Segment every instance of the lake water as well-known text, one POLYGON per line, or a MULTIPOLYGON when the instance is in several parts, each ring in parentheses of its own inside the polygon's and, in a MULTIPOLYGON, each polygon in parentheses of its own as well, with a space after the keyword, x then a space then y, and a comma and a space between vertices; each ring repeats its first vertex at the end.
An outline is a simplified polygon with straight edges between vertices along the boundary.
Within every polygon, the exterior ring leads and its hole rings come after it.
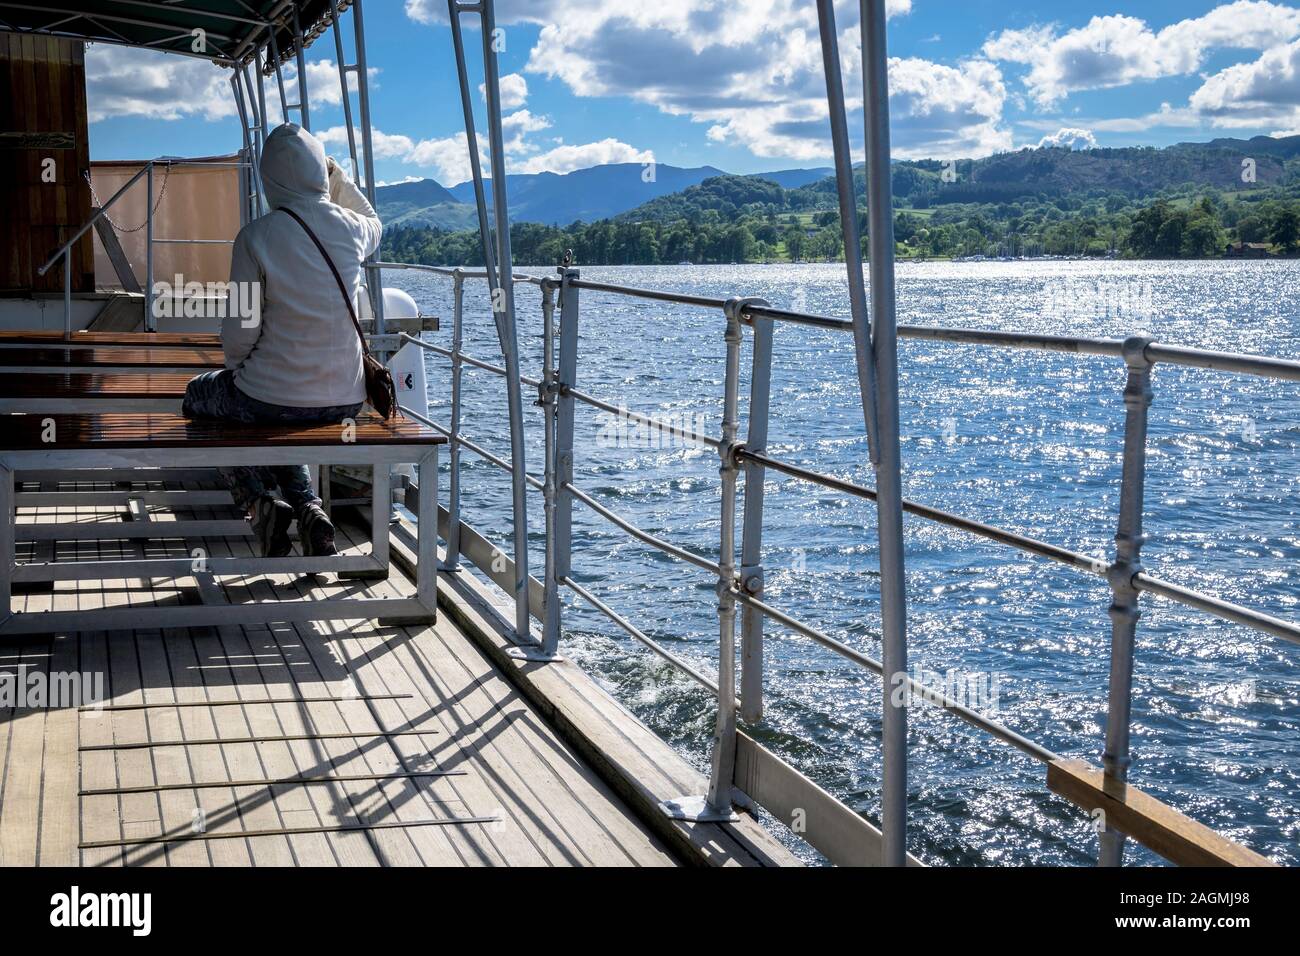
MULTIPOLYGON (((1089 554, 1111 555, 1119 486, 1125 369, 1116 359, 900 341, 903 486, 907 497, 1089 554)), ((1135 675, 1131 780, 1195 818, 1288 865, 1300 864, 1300 647, 1144 596, 1135 675)), ((1168 579, 1293 620, 1300 616, 1300 387, 1293 383, 1162 366, 1155 371, 1147 484, 1145 567, 1168 579)), ((1109 652, 1108 587, 1098 578, 906 516, 910 663, 932 672, 972 675, 996 687, 996 718, 1063 755, 1101 762, 1109 652)), ((1119 338, 1145 330, 1163 342, 1300 358, 1300 262, 1207 263, 1032 262, 899 264, 898 321, 1119 338)), ((1042 765, 939 710, 922 706, 910 712, 909 849, 928 862, 947 864, 1089 864, 1097 842, 1086 814, 1047 792, 1042 765)), ((720 312, 583 291, 578 386, 615 404, 720 428, 724 345, 720 312)), ((874 506, 773 474, 766 485, 764 557, 769 602, 875 656, 880 652, 874 506)), ((879 821, 880 679, 776 626, 768 626, 765 717, 753 734, 856 809, 879 821)), ((579 404, 574 482, 655 535, 716 558, 719 532, 718 456, 706 447, 608 447, 610 416, 579 404)), ((859 483, 871 484, 851 340, 844 334, 780 325, 775 338, 769 453, 859 483)), ((717 673, 714 579, 634 541, 580 504, 575 504, 574 577, 656 639, 709 674, 717 673)), ((567 593, 563 650, 703 769, 716 708, 709 695, 567 593)), ((848 317, 842 264, 705 267, 587 267, 584 278, 716 296, 757 295, 778 306, 848 317)), ((508 548, 509 480, 498 468, 464 452, 463 517, 508 548)), ((466 368, 464 434, 508 456, 503 382, 498 376, 466 368)), ((466 282, 466 350, 492 362, 501 359, 481 280, 466 282)), ((451 280, 412 273, 388 274, 445 323, 435 341, 450 341, 451 280)), ((517 287, 525 374, 540 374, 539 289, 517 287)), ((448 362, 428 356, 432 414, 447 420, 448 362)), ((540 417, 526 392, 531 471, 542 471, 540 417)), ((542 569, 542 499, 530 497, 534 574, 542 569)), ((1137 846, 1128 861, 1160 862, 1137 846)))

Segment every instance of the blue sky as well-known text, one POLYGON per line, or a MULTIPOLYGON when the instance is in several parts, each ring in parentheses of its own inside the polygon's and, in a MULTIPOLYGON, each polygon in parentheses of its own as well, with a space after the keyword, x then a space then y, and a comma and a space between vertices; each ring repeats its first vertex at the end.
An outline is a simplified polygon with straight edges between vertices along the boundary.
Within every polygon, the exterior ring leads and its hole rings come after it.
MULTIPOLYGON (((1028 3, 988 0, 889 0, 893 138, 897 157, 961 158, 1052 142, 1074 146, 1158 145, 1223 136, 1282 135, 1300 129, 1300 4, 1276 0, 1028 3)), ((566 171, 605 162, 656 162, 748 172, 827 164, 829 152, 815 6, 806 0, 496 0, 506 46, 499 57, 506 111, 508 169, 521 172, 566 171)), ((368 0, 366 8, 378 180, 390 182, 429 176, 449 185, 467 178, 467 159, 444 0, 368 0)), ((225 153, 237 148, 239 137, 226 73, 201 61, 100 45, 87 52, 92 154, 97 160, 225 153)), ((336 156, 346 153, 332 38, 327 34, 309 50, 313 126, 336 156)), ((852 124, 861 129, 856 0, 836 4, 852 124)), ((483 76, 471 49, 470 76, 483 76)), ((479 34, 469 30, 466 41, 476 50, 479 34)))

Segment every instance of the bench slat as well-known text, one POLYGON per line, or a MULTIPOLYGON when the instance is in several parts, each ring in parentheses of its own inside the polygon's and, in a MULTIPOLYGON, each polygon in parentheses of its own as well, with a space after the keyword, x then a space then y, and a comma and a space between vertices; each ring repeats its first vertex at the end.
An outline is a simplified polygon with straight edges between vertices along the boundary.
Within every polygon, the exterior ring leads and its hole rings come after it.
MULTIPOLYGON (((298 446, 344 444, 344 428, 338 424, 303 426, 281 425, 249 425, 216 420, 190 420, 175 414, 151 413, 109 413, 101 414, 20 414, 4 417, 5 447, 13 450, 133 448, 251 447, 266 444, 298 446), (49 420, 53 420, 53 441, 44 440, 50 433, 49 420)), ((385 421, 369 411, 358 415, 349 445, 433 445, 446 443, 446 439, 431 428, 406 418, 385 421)))
POLYGON ((0 373, 0 398, 18 399, 77 398, 139 398, 182 399, 192 375, 184 373, 0 373))
POLYGON ((0 368, 21 368, 28 371, 58 371, 61 366, 147 369, 157 367, 208 369, 224 366, 223 354, 218 350, 189 348, 144 349, 78 347, 10 348, 0 349, 0 368))
POLYGON ((52 347, 105 345, 150 348, 161 346, 180 346, 194 348, 221 348, 220 336, 216 333, 114 332, 102 332, 80 331, 73 333, 70 342, 65 341, 63 332, 54 330, 0 330, 0 344, 27 344, 52 347))

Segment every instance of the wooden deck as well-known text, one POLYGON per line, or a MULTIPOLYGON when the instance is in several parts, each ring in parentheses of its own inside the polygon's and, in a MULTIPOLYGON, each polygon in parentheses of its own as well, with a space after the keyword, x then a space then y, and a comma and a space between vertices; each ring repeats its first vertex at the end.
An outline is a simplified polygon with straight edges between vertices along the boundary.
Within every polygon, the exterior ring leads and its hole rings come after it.
MULTIPOLYGON (((406 865, 672 865, 682 861, 508 681, 449 613, 435 627, 379 627, 374 621, 58 635, 11 639, 0 646, 0 673, 102 673, 107 706, 96 711, 62 706, 0 710, 0 865, 343 866, 406 865)), ((323 582, 313 578, 231 579, 202 586, 196 580, 73 582, 16 593, 14 610, 84 609, 151 601, 191 604, 306 596, 327 600, 409 593, 413 585, 395 569, 388 582, 323 582)), ((29 545, 57 557, 149 552, 151 556, 181 556, 203 546, 214 556, 247 554, 250 538, 50 542, 29 545)), ((98 506, 20 508, 20 521, 139 521, 139 504, 121 508, 98 506)), ((232 517, 231 509, 197 508, 178 514, 157 510, 151 519, 232 517)), ((114 485, 45 485, 39 490, 104 489, 114 485)), ((359 547, 347 527, 340 526, 340 549, 359 547)))

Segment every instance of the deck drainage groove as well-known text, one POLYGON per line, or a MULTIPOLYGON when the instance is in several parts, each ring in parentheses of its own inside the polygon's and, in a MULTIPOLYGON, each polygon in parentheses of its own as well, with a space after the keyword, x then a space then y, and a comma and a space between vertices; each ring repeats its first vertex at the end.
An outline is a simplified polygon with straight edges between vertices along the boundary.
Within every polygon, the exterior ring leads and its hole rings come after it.
POLYGON ((78 711, 91 713, 170 708, 240 706, 250 705, 345 702, 371 700, 386 700, 409 699, 415 696, 410 694, 382 694, 378 695, 327 696, 305 697, 288 697, 246 700, 201 701, 137 703, 98 706, 90 705, 80 707, 78 711))
POLYGON ((501 817, 494 815, 478 817, 444 818, 410 821, 388 821, 369 823, 312 826, 296 828, 275 828, 260 830, 246 830, 193 833, 113 840, 82 842, 78 844, 80 850, 88 849, 207 840, 233 839, 304 834, 364 831, 379 829, 500 823, 501 817))
POLYGON ((360 732, 282 735, 277 736, 149 741, 82 746, 77 749, 81 752, 130 750, 160 747, 218 745, 340 739, 381 738, 434 735, 442 732, 435 729, 389 732, 360 732))
POLYGON ((190 790, 325 784, 339 782, 374 781, 386 781, 412 778, 462 776, 468 775, 468 771, 458 770, 435 770, 385 773, 319 775, 307 777, 297 777, 227 780, 90 789, 79 790, 78 795, 83 797, 90 796, 117 795, 190 790))

